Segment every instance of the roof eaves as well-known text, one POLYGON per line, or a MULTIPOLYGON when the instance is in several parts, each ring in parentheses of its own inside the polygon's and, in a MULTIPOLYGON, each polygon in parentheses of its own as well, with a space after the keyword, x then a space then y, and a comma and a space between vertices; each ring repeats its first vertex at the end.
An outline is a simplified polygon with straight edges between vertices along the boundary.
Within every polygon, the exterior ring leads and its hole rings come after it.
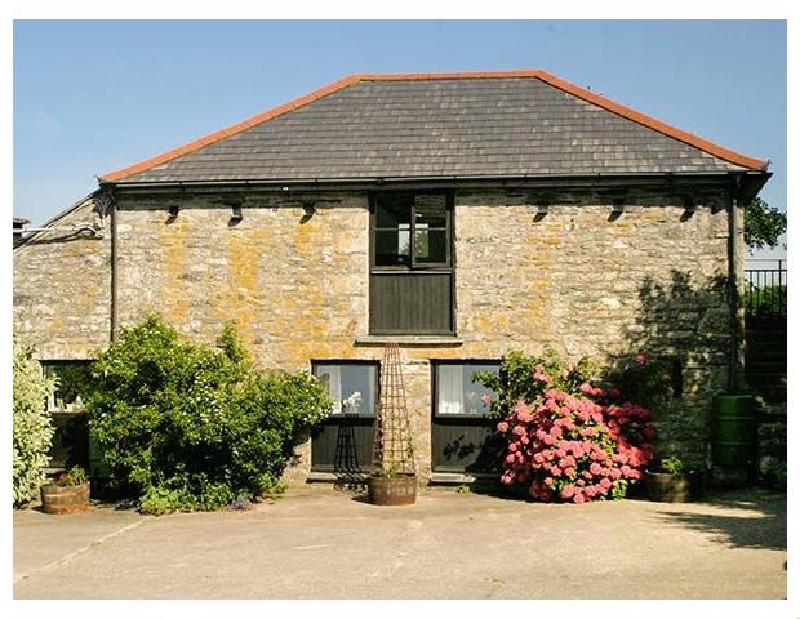
MULTIPOLYGON (((80 199, 67 208, 61 211, 37 227, 44 228, 49 228, 66 216, 81 207, 94 198, 98 191, 96 190, 80 199)), ((40 230, 22 238, 18 242, 14 247, 14 250, 24 245, 29 241, 46 232, 46 230, 40 230)), ((24 229, 21 230, 24 234, 24 229)))

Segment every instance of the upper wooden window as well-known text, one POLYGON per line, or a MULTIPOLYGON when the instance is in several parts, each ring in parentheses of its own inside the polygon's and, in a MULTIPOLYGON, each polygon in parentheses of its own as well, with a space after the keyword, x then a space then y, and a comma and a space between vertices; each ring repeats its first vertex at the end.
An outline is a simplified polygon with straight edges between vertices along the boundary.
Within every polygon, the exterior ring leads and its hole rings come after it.
POLYGON ((420 192, 377 192, 371 196, 370 306, 370 333, 378 334, 453 334, 453 260, 452 241, 453 197, 451 192, 420 192))

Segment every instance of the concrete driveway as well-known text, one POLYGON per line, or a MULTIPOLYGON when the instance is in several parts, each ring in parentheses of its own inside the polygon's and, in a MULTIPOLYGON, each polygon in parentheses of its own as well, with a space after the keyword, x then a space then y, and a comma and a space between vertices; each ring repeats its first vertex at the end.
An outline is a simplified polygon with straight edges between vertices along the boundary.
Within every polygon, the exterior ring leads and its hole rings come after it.
POLYGON ((661 504, 635 500, 579 505, 544 505, 476 494, 459 494, 449 487, 422 491, 415 505, 407 507, 377 507, 325 486, 296 489, 273 503, 261 503, 254 511, 182 514, 155 518, 99 506, 84 514, 52 516, 30 509, 14 512, 14 598, 149 599, 779 599, 787 597, 785 495, 757 491, 720 493, 701 504, 661 504))

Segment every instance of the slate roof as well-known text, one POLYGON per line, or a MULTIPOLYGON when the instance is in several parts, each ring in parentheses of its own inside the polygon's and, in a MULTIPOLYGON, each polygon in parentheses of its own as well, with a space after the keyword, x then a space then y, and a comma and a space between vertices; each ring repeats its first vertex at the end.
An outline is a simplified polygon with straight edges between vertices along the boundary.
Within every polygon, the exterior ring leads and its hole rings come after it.
POLYGON ((360 180, 441 177, 671 173, 700 173, 766 169, 767 163, 738 154, 656 120, 539 70, 518 72, 404 75, 354 75, 292 102, 154 158, 103 176, 100 182, 151 183, 240 181, 360 180))

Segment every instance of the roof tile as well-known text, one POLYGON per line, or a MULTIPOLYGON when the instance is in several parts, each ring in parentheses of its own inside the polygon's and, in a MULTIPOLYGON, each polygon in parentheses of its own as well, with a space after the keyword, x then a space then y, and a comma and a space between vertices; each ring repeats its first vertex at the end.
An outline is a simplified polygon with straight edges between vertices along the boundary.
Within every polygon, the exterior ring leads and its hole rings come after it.
POLYGON ((493 73, 385 75, 351 76, 279 107, 148 160, 102 177, 102 182, 163 182, 225 180, 288 180, 453 175, 459 173, 505 175, 543 172, 562 175, 596 172, 633 173, 646 169, 655 172, 704 172, 749 169, 762 170, 767 164, 735 153, 539 71, 493 73))

